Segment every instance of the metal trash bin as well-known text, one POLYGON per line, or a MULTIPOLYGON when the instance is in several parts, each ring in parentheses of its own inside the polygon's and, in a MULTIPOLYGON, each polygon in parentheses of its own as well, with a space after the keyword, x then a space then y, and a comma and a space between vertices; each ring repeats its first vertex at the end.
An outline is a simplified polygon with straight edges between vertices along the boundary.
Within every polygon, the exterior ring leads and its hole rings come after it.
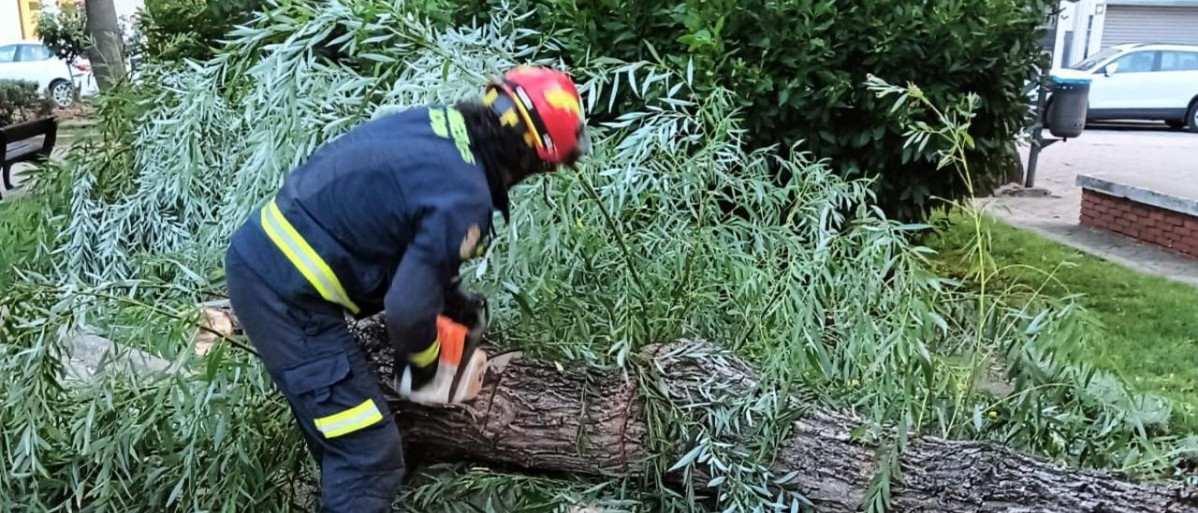
POLYGON ((1051 79, 1051 99, 1046 115, 1045 124, 1054 136, 1064 138, 1078 137, 1085 128, 1088 109, 1088 97, 1091 79, 1087 78, 1062 77, 1054 75, 1051 79))

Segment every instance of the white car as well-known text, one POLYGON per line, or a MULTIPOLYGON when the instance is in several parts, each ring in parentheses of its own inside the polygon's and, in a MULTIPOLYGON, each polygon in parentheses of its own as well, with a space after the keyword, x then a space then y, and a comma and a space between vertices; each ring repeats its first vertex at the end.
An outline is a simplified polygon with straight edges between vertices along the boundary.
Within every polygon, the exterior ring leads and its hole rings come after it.
POLYGON ((82 56, 69 68, 66 61, 58 58, 43 43, 36 41, 20 41, 0 45, 0 79, 26 80, 38 83, 39 89, 59 107, 69 106, 74 100, 72 88, 72 70, 74 75, 74 83, 83 96, 95 94, 98 90, 89 62, 82 56))
POLYGON ((1053 73, 1063 78, 1091 78, 1087 121, 1112 120, 1150 120, 1165 121, 1169 126, 1178 129, 1188 126, 1189 131, 1198 132, 1198 46, 1155 44, 1130 44, 1109 48, 1085 60, 1053 73))

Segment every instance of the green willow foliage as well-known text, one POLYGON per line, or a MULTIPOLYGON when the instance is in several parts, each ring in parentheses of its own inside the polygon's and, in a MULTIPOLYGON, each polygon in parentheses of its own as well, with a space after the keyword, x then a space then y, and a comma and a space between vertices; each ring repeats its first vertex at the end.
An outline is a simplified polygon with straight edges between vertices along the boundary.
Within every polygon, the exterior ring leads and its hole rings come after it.
MULTIPOLYGON (((409 505, 424 511, 560 511, 570 505, 598 504, 625 511, 789 511, 807 502, 767 465, 805 403, 855 409, 868 418, 857 435, 880 444, 885 461, 895 461, 903 446, 879 426, 889 423, 940 436, 994 440, 1076 465, 1116 467, 1147 474, 1168 471, 1184 454, 1162 432, 1164 423, 1114 379, 1077 362, 1075 351, 1092 329, 1069 301, 972 291, 934 276, 906 235, 922 226, 900 224, 883 217, 866 182, 846 180, 798 147, 751 147, 733 93, 720 89, 698 92, 693 74, 645 61, 628 63, 597 57, 574 68, 588 106, 612 105, 624 91, 642 99, 640 107, 596 127, 596 152, 580 169, 535 179, 514 194, 512 220, 469 274, 495 300, 498 344, 569 365, 610 366, 640 380, 651 439, 648 476, 585 481, 548 479, 458 468, 429 469, 404 493, 409 505), (673 346, 669 361, 700 361, 717 373, 735 368, 734 354, 754 364, 756 378, 745 384, 703 378, 664 382, 642 350, 680 337, 713 342, 673 346), (706 475, 721 493, 672 488, 662 479, 673 473, 706 475), (1011 390, 997 391, 978 382, 992 370, 1011 390)), ((477 96, 484 79, 517 62, 539 61, 560 49, 507 9, 480 25, 447 29, 384 0, 345 0, 275 4, 244 27, 209 61, 146 70, 158 82, 103 104, 107 143, 64 164, 70 202, 50 273, 27 272, 2 303, 12 306, 0 321, 0 375, 5 393, 0 411, 0 447, 8 472, 0 476, 0 495, 33 511, 276 511, 303 506, 307 459, 284 407, 253 357, 230 346, 197 361, 186 344, 198 303, 220 295, 220 261, 229 233, 312 149, 364 120, 405 106, 477 96), (95 382, 60 381, 70 336, 94 331, 174 361, 174 370, 158 377, 103 371, 95 382)), ((884 510, 888 480, 902 478, 897 465, 884 465, 868 507, 884 510)), ((966 133, 973 105, 962 105, 954 122, 953 134, 966 133)))
MULTIPOLYGON (((138 13, 136 21, 136 37, 132 46, 132 53, 147 61, 163 63, 187 60, 204 61, 216 55, 227 34, 239 26, 253 21, 256 13, 269 6, 262 0, 146 0, 138 13)), ((439 13, 447 13, 438 18, 445 23, 449 22, 449 14, 455 6, 448 0, 411 0, 403 4, 409 12, 423 12, 435 16, 439 13)))

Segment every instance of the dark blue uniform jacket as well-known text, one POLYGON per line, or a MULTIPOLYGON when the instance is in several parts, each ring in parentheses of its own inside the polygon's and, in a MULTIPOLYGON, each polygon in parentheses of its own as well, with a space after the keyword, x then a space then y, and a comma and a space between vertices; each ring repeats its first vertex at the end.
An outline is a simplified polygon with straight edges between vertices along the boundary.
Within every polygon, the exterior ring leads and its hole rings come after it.
MULTIPOLYGON (((495 201, 479 156, 471 149, 460 113, 444 106, 430 106, 387 115, 363 124, 320 148, 288 176, 274 201, 282 216, 334 274, 354 307, 349 310, 360 317, 386 309, 391 340, 402 350, 420 350, 436 338, 435 320, 442 307, 443 298, 462 261, 474 255, 490 233, 495 201)), ((248 221, 232 237, 232 246, 256 270, 265 283, 298 308, 317 308, 339 313, 344 309, 323 297, 263 227, 264 211, 255 210, 248 221)), ((287 232, 274 223, 275 233, 287 232)))

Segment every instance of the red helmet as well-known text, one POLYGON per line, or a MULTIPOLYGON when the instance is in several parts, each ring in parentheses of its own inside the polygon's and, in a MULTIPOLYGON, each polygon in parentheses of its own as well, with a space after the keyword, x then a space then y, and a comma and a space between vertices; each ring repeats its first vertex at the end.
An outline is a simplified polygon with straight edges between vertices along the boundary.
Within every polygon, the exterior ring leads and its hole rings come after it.
POLYGON ((589 140, 586 133, 581 101, 574 82, 565 72, 545 68, 521 66, 507 72, 501 80, 488 84, 484 102, 495 110, 503 124, 516 127, 522 124, 525 129, 525 142, 536 148, 541 160, 551 164, 570 164, 589 151, 589 140))

